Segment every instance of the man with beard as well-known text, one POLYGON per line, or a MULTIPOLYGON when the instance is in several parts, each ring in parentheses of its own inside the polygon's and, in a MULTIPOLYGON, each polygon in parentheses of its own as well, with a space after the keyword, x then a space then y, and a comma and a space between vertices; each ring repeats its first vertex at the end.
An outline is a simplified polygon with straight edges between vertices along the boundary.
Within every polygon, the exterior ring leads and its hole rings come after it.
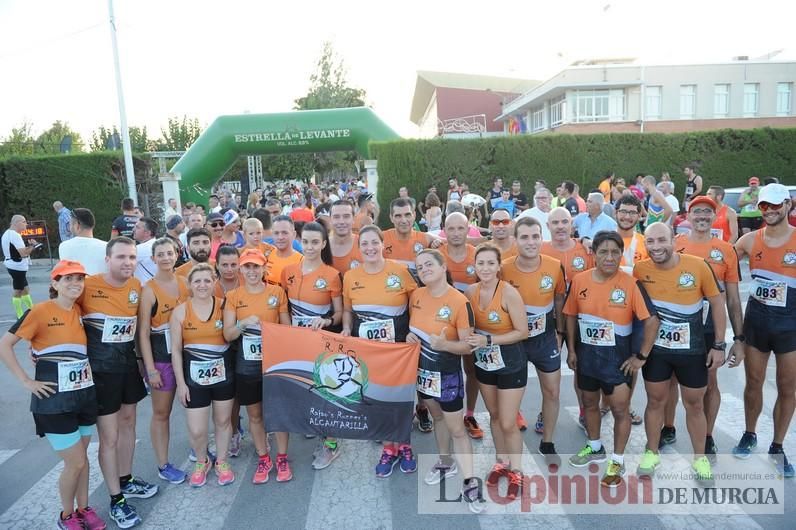
POLYGON ((395 228, 384 231, 383 235, 384 253, 384 258, 394 260, 407 266, 413 277, 417 280, 415 260, 416 255, 426 248, 438 248, 442 242, 439 238, 427 233, 417 231, 413 229, 415 218, 414 206, 409 199, 395 198, 390 205, 390 218, 395 228))
POLYGON ((209 263, 212 267, 215 263, 210 259, 211 239, 210 233, 206 228, 193 228, 189 230, 186 238, 188 251, 190 260, 179 267, 175 268, 175 274, 187 279, 188 275, 193 267, 199 263, 209 263))
POLYGON ((495 208, 490 217, 490 226, 492 234, 492 243, 501 251, 501 259, 506 259, 517 255, 517 250, 513 235, 513 224, 511 212, 503 208, 495 208))
MULTIPOLYGON (((689 234, 680 234, 675 239, 675 250, 681 254, 689 254, 704 259, 712 269, 720 285, 725 292, 724 299, 734 334, 733 344, 730 350, 730 358, 743 348, 742 321, 742 309, 739 291, 740 272, 736 253, 732 245, 721 239, 713 237, 711 227, 715 220, 717 204, 706 196, 698 196, 689 202, 688 219, 692 229, 689 234)), ((715 463, 717 449, 712 436, 721 401, 721 396, 717 383, 716 371, 709 371, 708 383, 704 399, 704 407, 707 424, 707 432, 705 444, 705 454, 715 463)), ((660 446, 676 443, 676 434, 674 424, 678 395, 677 379, 673 377, 668 400, 666 404, 664 426, 661 433, 660 446)), ((715 340, 710 312, 702 310, 706 345, 712 344, 715 340)))
POLYGON ((745 352, 739 351, 730 361, 730 366, 737 366, 745 359, 746 382, 744 394, 746 429, 732 453, 739 458, 747 458, 757 445, 756 424, 762 409, 764 385, 770 352, 775 353, 777 397, 773 410, 774 438, 768 452, 779 473, 785 477, 794 477, 794 468, 785 455, 782 446, 793 415, 796 398, 796 289, 796 229, 788 224, 788 214, 793 203, 786 187, 777 183, 764 186, 759 192, 757 205, 763 217, 764 227, 760 230, 743 235, 735 246, 740 258, 749 256, 751 277, 755 281, 751 288, 744 321, 745 352))
POLYGON ((652 476, 661 462, 659 454, 660 432, 664 422, 664 407, 668 397, 672 376, 676 376, 681 391, 694 458, 692 465, 698 484, 713 484, 712 465, 704 453, 707 424, 703 406, 708 380, 708 372, 717 370, 724 362, 726 345, 724 340, 726 321, 721 291, 713 271, 704 259, 674 252, 674 239, 672 229, 660 221, 647 227, 645 231, 645 243, 650 259, 636 264, 633 273, 647 291, 660 320, 660 327, 650 356, 642 370, 648 399, 645 414, 647 447, 638 467, 638 476, 652 476), (702 315, 703 299, 707 299, 710 305, 716 340, 712 345, 706 345, 702 315))
POLYGON ((648 258, 643 235, 636 230, 642 211, 642 205, 638 198, 632 195, 624 195, 617 201, 615 206, 616 210, 617 231, 622 238, 624 246, 622 259, 620 264, 626 273, 631 274, 634 264, 648 258))
POLYGON ((352 231, 354 215, 354 209, 352 204, 345 200, 338 200, 331 204, 330 217, 332 228, 329 240, 333 260, 332 266, 342 274, 351 269, 358 267, 362 261, 357 242, 358 238, 352 231))

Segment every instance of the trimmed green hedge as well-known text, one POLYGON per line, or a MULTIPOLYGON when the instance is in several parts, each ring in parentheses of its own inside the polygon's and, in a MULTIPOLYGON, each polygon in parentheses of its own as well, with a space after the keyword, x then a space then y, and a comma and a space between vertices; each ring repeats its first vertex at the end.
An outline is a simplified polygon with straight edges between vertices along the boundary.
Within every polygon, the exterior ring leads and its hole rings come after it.
MULTIPOLYGON (((120 201, 127 195, 123 161, 121 153, 101 153, 26 157, 15 157, 0 159, 0 211, 2 215, 3 231, 7 228, 12 214, 22 214, 29 220, 46 220, 51 242, 55 253, 59 242, 57 217, 52 207, 53 201, 60 200, 68 208, 84 207, 92 210, 96 219, 95 237, 109 239, 112 220, 120 214, 120 201)), ((150 170, 150 159, 144 155, 134 155, 134 164, 138 182, 147 180, 150 170)))
POLYGON ((638 172, 657 176, 668 170, 676 185, 676 195, 680 197, 684 189, 683 165, 698 160, 705 185, 718 184, 726 187, 745 186, 749 176, 777 175, 783 183, 796 183, 796 129, 764 129, 746 130, 729 129, 709 132, 669 134, 606 134, 584 135, 552 134, 533 136, 528 135, 467 140, 440 139, 381 142, 371 144, 371 150, 378 162, 379 183, 378 192, 382 205, 381 223, 387 221, 387 205, 390 198, 397 197, 400 186, 407 186, 412 196, 423 201, 427 188, 434 183, 443 194, 449 177, 457 177, 468 185, 472 192, 482 194, 492 186, 492 178, 499 175, 508 186, 514 178, 520 180, 526 193, 533 189, 534 179, 544 179, 552 189, 563 180, 570 179, 580 185, 582 196, 597 185, 607 171, 613 171, 630 182, 638 172))

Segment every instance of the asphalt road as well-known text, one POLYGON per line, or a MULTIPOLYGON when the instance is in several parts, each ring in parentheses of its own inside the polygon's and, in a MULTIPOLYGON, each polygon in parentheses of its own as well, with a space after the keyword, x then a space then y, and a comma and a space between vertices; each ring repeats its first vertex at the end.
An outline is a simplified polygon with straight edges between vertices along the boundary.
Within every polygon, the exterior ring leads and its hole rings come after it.
MULTIPOLYGON (((420 474, 406 475, 397 472, 387 479, 377 479, 373 472, 381 447, 374 442, 342 441, 341 455, 327 470, 315 471, 310 466, 316 441, 293 436, 290 451, 294 480, 279 484, 273 478, 265 485, 250 484, 256 461, 250 437, 245 437, 243 454, 230 462, 238 477, 234 484, 219 488, 213 480, 200 490, 166 484, 158 479, 155 459, 149 440, 150 400, 146 399, 139 404, 134 474, 161 485, 160 493, 151 499, 132 501, 145 521, 142 528, 219 528, 232 529, 258 527, 285 528, 418 528, 463 529, 544 526, 559 528, 794 528, 794 480, 779 481, 781 515, 756 515, 751 505, 671 506, 654 512, 631 515, 619 508, 601 514, 585 513, 584 507, 541 509, 521 514, 518 502, 508 507, 490 506, 488 515, 472 516, 462 505, 433 503, 440 490, 421 484, 426 470, 435 448, 433 435, 413 432, 413 446, 420 455, 420 474), (443 509, 452 513, 443 516, 417 512, 443 509)), ((61 466, 45 440, 36 437, 28 408, 30 394, 4 369, 0 369, 0 403, 4 425, 0 432, 0 473, 6 485, 0 489, 0 528, 34 529, 53 527, 58 509, 57 480, 61 466)), ((728 453, 743 431, 743 370, 724 368, 718 372, 723 402, 714 436, 721 452, 728 453)), ((574 453, 584 444, 584 434, 577 424, 578 411, 569 369, 563 371, 561 409, 555 440, 559 453, 574 453)), ((187 470, 189 447, 183 410, 177 404, 172 417, 171 461, 187 470)), ((759 453, 764 453, 772 437, 771 409, 776 395, 773 357, 767 373, 764 410, 758 427, 759 453)), ((96 460, 96 435, 90 448, 91 457, 90 502, 107 521, 108 498, 96 460)), ((493 447, 486 413, 479 401, 478 417, 487 432, 483 441, 473 441, 478 469, 488 469, 493 447)), ((14 320, 10 299, 10 279, 4 270, 0 271, 0 332, 5 332, 14 320)), ((677 422, 679 440, 666 457, 676 464, 690 461, 683 408, 679 408, 677 422)), ((49 261, 37 262, 29 273, 34 301, 46 298, 49 261)), ((540 394, 536 378, 532 373, 521 408, 530 422, 540 409, 540 394)), ((627 458, 644 446, 644 427, 633 427, 627 458)), ((530 429, 523 434, 528 459, 536 452, 540 437, 530 429)), ((734 472, 742 465, 731 456, 721 456, 716 472, 734 472)), ((642 413, 646 400, 643 388, 636 388, 632 407, 642 413)), ((610 449, 612 421, 608 414, 602 426, 602 440, 610 449)), ((784 447, 796 459, 796 439, 792 429, 784 447)), ((26 345, 17 347, 18 358, 30 370, 26 345)), ((755 464, 761 472, 771 472, 773 468, 761 460, 755 464)), ((746 286, 742 283, 742 298, 746 299, 746 286)), ((536 465, 530 460, 525 469, 536 465)))

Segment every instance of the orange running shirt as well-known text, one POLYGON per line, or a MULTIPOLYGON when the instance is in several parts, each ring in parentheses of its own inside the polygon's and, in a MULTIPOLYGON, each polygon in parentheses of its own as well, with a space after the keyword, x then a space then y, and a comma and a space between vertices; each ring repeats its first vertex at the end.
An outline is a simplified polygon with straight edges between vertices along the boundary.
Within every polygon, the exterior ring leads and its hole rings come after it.
MULTIPOLYGON (((191 261, 189 261, 180 266, 175 269, 175 275, 183 277, 187 279, 190 272, 195 264, 191 261)), ((210 260, 206 263, 209 265, 215 270, 215 260, 210 260)))
POLYGON ((334 312, 332 299, 342 295, 342 282, 340 273, 333 267, 323 264, 315 270, 307 274, 302 274, 302 263, 290 265, 283 270, 281 284, 285 286, 290 308, 291 319, 294 326, 308 326, 315 317, 330 318, 334 312))
POLYGON ((563 252, 556 250, 550 242, 544 242, 541 249, 541 253, 559 260, 564 268, 565 274, 565 280, 568 286, 570 284, 574 276, 578 273, 594 267, 594 258, 579 241, 575 241, 575 246, 570 250, 563 252))
POLYGON ((155 302, 152 307, 150 326, 150 341, 153 358, 155 362, 171 362, 171 339, 169 325, 169 320, 175 307, 190 298, 190 291, 185 280, 178 276, 178 298, 173 297, 163 289, 155 277, 146 285, 151 288, 155 297, 155 302))
POLYGON ((281 257, 275 252, 271 253, 267 265, 267 282, 270 284, 277 285, 284 288, 284 285, 280 284, 282 277, 282 271, 289 265, 299 263, 303 260, 303 255, 291 248, 292 252, 288 257, 281 257))
POLYGON ((391 259, 403 264, 408 267, 413 277, 416 279, 416 269, 415 258, 423 249, 428 248, 427 240, 425 233, 412 230, 409 238, 404 240, 398 238, 396 229, 390 229, 383 232, 383 246, 384 244, 383 256, 387 259, 391 259))
POLYGON ((528 321, 529 337, 536 337, 546 333, 554 334, 556 330, 555 323, 555 295, 566 295, 565 274, 561 263, 556 259, 546 255, 540 255, 541 261, 540 266, 534 272, 526 272, 520 271, 516 264, 517 257, 508 258, 502 262, 501 273, 501 278, 508 282, 518 290, 525 305, 526 314, 528 321))
MULTIPOLYGON (((280 286, 265 284, 263 293, 251 293, 243 286, 230 291, 224 303, 224 309, 234 309, 236 320, 241 320, 251 316, 257 316, 261 322, 280 323, 280 313, 288 313, 288 302, 284 291, 280 286)), ((262 374, 262 347, 263 343, 260 323, 245 327, 237 341, 235 370, 237 374, 252 376, 262 374)))
POLYGON ((723 205, 716 213, 716 217, 712 226, 711 233, 714 238, 728 242, 731 235, 730 230, 729 220, 727 216, 728 205, 723 205))
POLYGON ((765 325, 770 333, 781 332, 793 332, 796 320, 796 230, 792 230, 790 239, 782 246, 774 248, 765 245, 763 229, 756 231, 749 259, 751 276, 753 280, 748 301, 746 317, 755 325, 765 325))
POLYGON ((721 287, 727 282, 740 283, 740 271, 738 258, 734 246, 723 240, 714 237, 710 242, 700 243, 693 242, 686 234, 679 234, 675 239, 675 250, 680 254, 687 254, 704 259, 712 269, 721 287))
POLYGON ((226 385, 233 383, 232 372, 232 351, 223 336, 223 324, 222 299, 213 298, 213 308, 209 318, 202 321, 194 311, 192 301, 188 300, 185 304, 185 316, 182 326, 183 354, 183 366, 186 383, 190 386, 207 388, 226 385))
POLYGON ((481 334, 499 335, 511 332, 514 328, 510 315, 502 306, 504 289, 507 282, 501 280, 498 283, 491 299, 485 310, 480 308, 479 299, 481 288, 481 284, 470 293, 469 300, 474 312, 475 327, 475 331, 481 334))
POLYGON ((430 345, 429 340, 430 335, 438 335, 444 331, 447 339, 453 341, 459 341, 458 330, 470 330, 474 325, 472 309, 466 297, 455 289, 449 288, 441 297, 433 297, 426 287, 416 289, 410 296, 410 331, 416 335, 421 341, 418 377, 419 390, 424 392, 423 383, 427 379, 423 377, 424 371, 443 373, 459 373, 461 369, 461 356, 447 352, 433 350, 430 345))
POLYGON ((362 259, 358 244, 358 235, 353 233, 353 243, 350 251, 346 255, 338 257, 333 255, 333 261, 332 266, 340 272, 340 274, 344 274, 349 270, 360 266, 362 259))
POLYGON ((478 280, 474 267, 475 257, 475 246, 466 243, 466 256, 464 260, 460 262, 455 261, 448 255, 448 245, 444 245, 439 248, 445 258, 447 269, 450 274, 453 281, 453 285, 458 291, 463 292, 470 285, 475 284, 478 280))

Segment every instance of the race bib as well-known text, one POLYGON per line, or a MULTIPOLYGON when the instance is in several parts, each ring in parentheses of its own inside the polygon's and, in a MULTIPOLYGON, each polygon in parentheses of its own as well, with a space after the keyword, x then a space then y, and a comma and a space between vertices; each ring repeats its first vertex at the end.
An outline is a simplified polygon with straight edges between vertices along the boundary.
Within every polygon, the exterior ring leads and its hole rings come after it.
POLYGON ((292 316, 292 325, 295 327, 310 327, 312 322, 315 317, 311 316, 292 316))
POLYGON ((418 367, 417 376, 417 390, 426 395, 439 398, 441 395, 441 373, 439 372, 426 370, 418 367))
POLYGON ((136 329, 137 317, 105 317, 103 328, 102 339, 102 343, 126 343, 134 340, 136 329))
POLYGON ((787 286, 785 282, 772 281, 760 278, 754 278, 754 282, 751 287, 750 294, 754 298, 759 302, 765 305, 775 307, 786 307, 787 303, 787 286))
POLYGON ((678 350, 686 350, 690 349, 690 329, 689 324, 685 322, 681 323, 674 323, 661 319, 657 337, 654 345, 667 349, 678 350))
POLYGON ((382 342, 395 342, 395 330, 393 320, 389 319, 378 320, 363 322, 360 324, 358 333, 359 337, 382 342))
POLYGON ((202 361, 190 360, 190 376, 192 381, 201 386, 207 386, 212 385, 226 381, 224 358, 213 359, 213 360, 202 361))
POLYGON ((262 361, 262 340, 261 336, 253 335, 242 335, 242 339, 243 359, 249 361, 262 361))
POLYGON ((495 345, 485 347, 476 349, 474 352, 476 366, 477 366, 486 371, 495 371, 505 367, 505 366, 500 347, 501 346, 495 345))
POLYGON ((528 333, 528 337, 534 337, 543 334, 546 330, 546 321, 547 319, 545 314, 538 315, 527 315, 528 333))
POLYGON ((58 362, 58 392, 66 392, 78 390, 90 387, 94 385, 92 374, 88 359, 65 362, 65 361, 58 362))
POLYGON ((579 326, 581 343, 596 346, 616 346, 615 339, 613 322, 607 321, 585 320, 579 320, 579 326))

